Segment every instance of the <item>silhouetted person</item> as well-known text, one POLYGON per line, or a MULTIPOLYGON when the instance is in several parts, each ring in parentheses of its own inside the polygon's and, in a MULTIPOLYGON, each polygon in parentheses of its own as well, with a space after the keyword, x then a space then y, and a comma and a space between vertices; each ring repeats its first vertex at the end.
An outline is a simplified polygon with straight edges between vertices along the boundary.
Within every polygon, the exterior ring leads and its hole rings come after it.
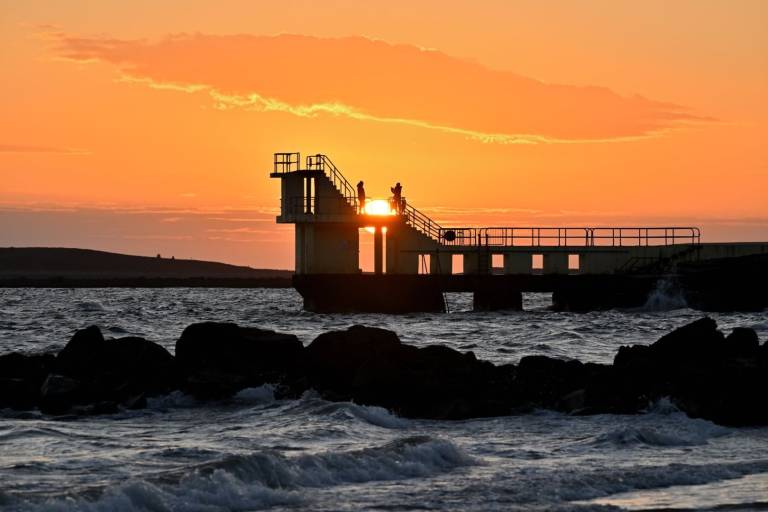
POLYGON ((402 187, 398 181, 395 186, 390 189, 393 194, 392 202, 393 204, 393 209, 395 209, 398 214, 401 214, 403 210, 402 191, 402 187))
POLYGON ((360 180, 357 185, 358 203, 359 213, 364 213, 364 209, 365 205, 366 197, 363 180, 360 180))

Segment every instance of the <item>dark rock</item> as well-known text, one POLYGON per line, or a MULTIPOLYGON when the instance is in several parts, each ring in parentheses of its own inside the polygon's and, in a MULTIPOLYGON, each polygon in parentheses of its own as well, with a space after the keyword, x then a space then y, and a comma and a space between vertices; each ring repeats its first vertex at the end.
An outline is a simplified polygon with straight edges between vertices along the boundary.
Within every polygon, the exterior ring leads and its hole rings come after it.
POLYGON ((83 395, 84 391, 82 383, 70 377, 53 373, 46 378, 40 389, 40 409, 43 413, 58 415, 69 412, 75 405, 83 401, 83 395))
POLYGON ((327 396, 335 395, 344 400, 349 400, 352 396, 352 386, 358 369, 369 360, 381 358, 386 359, 392 357, 400 361, 405 353, 411 352, 417 348, 403 346, 394 332, 383 329, 355 325, 344 331, 332 331, 321 334, 307 346, 305 356, 306 372, 310 385, 318 391, 327 396))
POLYGON ((104 363, 105 340, 98 326, 91 326, 85 329, 78 330, 60 353, 57 355, 55 369, 59 374, 77 377, 91 375, 93 371, 104 363))
POLYGON ((113 398, 123 399, 128 396, 139 394, 155 395, 170 392, 178 387, 179 381, 174 357, 163 347, 146 339, 135 337, 128 337, 106 341, 106 363, 97 380, 105 383, 112 389, 119 391, 119 396, 113 398))
POLYGON ((166 393, 179 387, 179 379, 174 357, 164 348, 150 341, 137 337, 129 337, 105 341, 98 327, 92 326, 77 332, 56 358, 53 371, 60 376, 66 376, 79 382, 80 388, 75 400, 80 404, 90 404, 102 401, 111 402, 122 402, 138 395, 150 395, 166 393))
POLYGON ((38 404, 40 388, 42 384, 52 367, 55 358, 52 354, 28 355, 14 352, 0 356, 0 408, 8 407, 19 410, 26 410, 34 407, 38 404))
POLYGON ((758 336, 754 329, 748 328, 737 327, 726 337, 725 342, 726 353, 731 356, 752 358, 757 357, 760 347, 758 336))
POLYGON ((187 326, 176 344, 176 360, 186 379, 186 388, 199 398, 216 398, 230 395, 243 388, 284 381, 296 372, 300 364, 303 351, 303 346, 296 336, 263 329, 241 327, 235 324, 207 322, 187 326))
POLYGON ((515 382, 518 391, 524 399, 543 407, 554 407, 558 400, 565 395, 586 386, 587 373, 583 364, 575 360, 568 361, 544 356, 526 356, 521 359, 517 369, 517 376, 515 382))
POLYGON ((587 394, 585 389, 578 389, 565 395, 559 399, 556 405, 556 409, 563 412, 573 413, 577 414, 584 410, 586 406, 586 398, 587 394))
POLYGON ((690 361, 694 360, 698 362, 719 357, 722 353, 724 345, 724 336, 717 328, 716 322, 711 317, 705 317, 677 329, 661 338, 650 347, 652 355, 656 360, 669 364, 674 364, 683 361, 690 361))
POLYGON ((352 400, 357 403, 382 406, 408 417, 451 419, 506 414, 511 412, 511 384, 514 379, 514 367, 510 365, 497 367, 488 362, 477 360, 472 352, 462 353, 447 347, 435 345, 419 348, 402 344, 395 333, 382 329, 354 326, 347 330, 323 333, 307 347, 306 367, 310 385, 321 393, 326 399, 341 400, 352 400))

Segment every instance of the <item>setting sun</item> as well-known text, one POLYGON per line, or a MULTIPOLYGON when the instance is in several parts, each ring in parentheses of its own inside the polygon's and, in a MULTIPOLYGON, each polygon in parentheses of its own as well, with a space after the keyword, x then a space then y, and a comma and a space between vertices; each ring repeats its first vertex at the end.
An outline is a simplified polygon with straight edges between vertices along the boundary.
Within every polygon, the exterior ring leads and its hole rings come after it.
POLYGON ((365 205, 364 210, 365 214, 372 215, 386 216, 387 215, 394 215, 395 211, 391 207, 389 201, 381 199, 374 199, 376 200, 367 201, 365 205))

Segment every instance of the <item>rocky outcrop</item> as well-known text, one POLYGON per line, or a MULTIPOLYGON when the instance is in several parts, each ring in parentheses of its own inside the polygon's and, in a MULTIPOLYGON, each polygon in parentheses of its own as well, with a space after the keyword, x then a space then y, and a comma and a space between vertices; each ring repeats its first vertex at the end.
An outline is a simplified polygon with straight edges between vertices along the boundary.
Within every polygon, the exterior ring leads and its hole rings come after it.
POLYGON ((402 344, 395 333, 382 329, 354 326, 347 330, 323 333, 306 348, 306 369, 308 384, 327 398, 382 406, 408 417, 448 419, 509 414, 513 409, 508 394, 514 374, 513 366, 495 366, 489 362, 477 360, 472 352, 462 353, 443 346, 416 347, 402 344))
POLYGON ((17 409, 27 409, 37 406, 44 412, 52 414, 68 413, 79 406, 101 404, 96 411, 116 410, 119 404, 131 407, 141 407, 144 397, 169 392, 179 387, 179 377, 173 356, 164 348, 143 338, 133 337, 105 340, 98 327, 92 326, 77 332, 57 356, 12 354, 0 357, 0 405, 17 409))
POLYGON ((585 404, 590 412, 636 412, 653 400, 666 396, 690 416, 706 418, 722 424, 737 425, 768 424, 768 405, 763 398, 768 386, 768 366, 762 354, 767 346, 760 347, 755 330, 738 328, 726 338, 718 329, 712 318, 703 318, 667 334, 650 346, 621 347, 610 370, 591 382, 586 391, 585 404))
POLYGON ((10 408, 20 410, 31 409, 38 405, 40 388, 53 366, 56 357, 52 354, 32 355, 27 355, 16 352, 0 356, 0 408, 10 408))
POLYGON ((207 322, 190 325, 183 332, 176 344, 176 357, 179 368, 184 377, 183 388, 199 398, 219 398, 228 396, 241 389, 269 383, 281 383, 291 378, 295 379, 295 374, 302 360, 303 346, 296 336, 263 329, 241 327, 232 323, 221 323, 207 322))
POLYGON ((325 399, 385 407, 403 416, 416 418, 453 419, 514 414, 537 408, 553 409, 573 414, 638 413, 660 398, 668 397, 689 415, 731 425, 768 425, 768 404, 763 397, 768 387, 768 342, 762 345, 753 329, 738 328, 725 337, 711 318, 703 318, 667 334, 651 345, 622 346, 611 365, 586 363, 541 356, 523 357, 518 364, 497 365, 477 359, 472 352, 461 352, 439 345, 419 347, 403 344, 394 332, 377 328, 357 326, 321 334, 305 348, 294 335, 228 323, 199 323, 186 328, 177 343, 175 357, 158 344, 136 337, 105 340, 97 326, 78 331, 58 356, 11 354, 0 356, 0 407, 25 408, 37 407, 49 414, 101 414, 145 405, 145 397, 179 389, 203 399, 223 399, 242 389, 269 383, 278 384, 278 396, 293 397, 313 388, 325 399))

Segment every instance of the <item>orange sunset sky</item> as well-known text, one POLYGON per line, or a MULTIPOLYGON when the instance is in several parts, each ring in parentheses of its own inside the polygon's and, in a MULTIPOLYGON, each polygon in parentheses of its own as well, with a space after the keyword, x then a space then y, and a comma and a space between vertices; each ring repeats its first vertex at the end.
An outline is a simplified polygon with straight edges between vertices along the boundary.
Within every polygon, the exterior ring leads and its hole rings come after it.
POLYGON ((236 1, 0 1, 0 246, 63 246, 225 261, 259 267, 292 268, 292 227, 273 223, 279 203, 279 182, 268 178, 274 151, 326 152, 352 182, 364 179, 369 196, 385 197, 394 181, 402 181, 407 200, 445 225, 699 225, 705 241, 768 240, 768 7, 766 0, 526 1, 236 1))

